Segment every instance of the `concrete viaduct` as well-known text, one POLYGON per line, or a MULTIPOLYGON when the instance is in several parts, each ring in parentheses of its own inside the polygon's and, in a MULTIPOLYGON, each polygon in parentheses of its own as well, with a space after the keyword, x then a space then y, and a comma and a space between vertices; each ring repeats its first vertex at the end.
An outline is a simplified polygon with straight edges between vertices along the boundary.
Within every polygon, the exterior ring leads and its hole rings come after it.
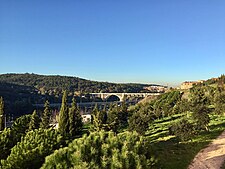
POLYGON ((102 99, 102 100, 106 100, 111 96, 116 96, 121 100, 119 101, 123 101, 123 100, 126 96, 127 98, 132 97, 141 97, 143 98, 149 96, 154 96, 162 94, 160 93, 91 93, 89 94, 93 97, 98 97, 102 99))

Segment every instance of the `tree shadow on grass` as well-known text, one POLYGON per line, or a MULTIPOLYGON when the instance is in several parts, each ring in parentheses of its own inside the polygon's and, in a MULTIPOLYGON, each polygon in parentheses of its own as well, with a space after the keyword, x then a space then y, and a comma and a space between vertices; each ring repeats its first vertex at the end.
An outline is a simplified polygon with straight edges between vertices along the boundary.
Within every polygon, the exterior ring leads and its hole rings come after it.
POLYGON ((186 169, 191 162, 199 151, 204 148, 214 139, 221 134, 221 133, 224 129, 224 124, 217 124, 219 125, 214 125, 210 126, 210 131, 201 131, 199 135, 196 136, 191 140, 184 142, 179 142, 179 139, 175 138, 171 138, 165 141, 164 140, 160 141, 158 139, 159 137, 163 137, 168 136, 167 133, 161 133, 158 135, 154 137, 148 137, 152 140, 153 138, 153 151, 157 154, 155 155, 159 158, 159 162, 160 164, 162 169, 186 169))
POLYGON ((179 140, 176 139, 178 138, 172 138, 167 141, 161 141, 153 144, 153 148, 156 153, 156 155, 159 159, 159 163, 161 164, 161 168, 166 169, 186 169, 194 157, 201 149, 207 145, 208 145, 209 141, 197 142, 181 142, 180 144, 179 140))
POLYGON ((171 122, 172 121, 180 118, 185 115, 181 114, 179 117, 178 115, 176 116, 167 117, 165 118, 155 122, 156 124, 161 123, 171 122))

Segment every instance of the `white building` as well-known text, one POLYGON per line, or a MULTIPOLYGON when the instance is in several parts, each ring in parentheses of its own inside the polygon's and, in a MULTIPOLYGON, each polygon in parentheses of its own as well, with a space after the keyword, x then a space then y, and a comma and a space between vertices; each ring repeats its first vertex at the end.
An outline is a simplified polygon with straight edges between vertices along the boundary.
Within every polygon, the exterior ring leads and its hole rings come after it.
POLYGON ((82 121, 83 123, 87 123, 91 122, 91 115, 89 114, 84 114, 86 115, 81 115, 82 117, 82 121))

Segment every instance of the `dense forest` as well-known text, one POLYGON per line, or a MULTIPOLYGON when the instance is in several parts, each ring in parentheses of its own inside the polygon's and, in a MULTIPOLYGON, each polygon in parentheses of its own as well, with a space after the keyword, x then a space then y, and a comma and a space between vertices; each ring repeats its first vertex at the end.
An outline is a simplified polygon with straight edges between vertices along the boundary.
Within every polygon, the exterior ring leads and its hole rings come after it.
POLYGON ((100 109, 96 106, 92 113, 92 120, 88 124, 83 124, 81 118, 75 99, 73 99, 72 106, 68 105, 68 95, 66 91, 64 92, 59 115, 53 120, 58 122, 58 129, 52 124, 53 119, 48 101, 45 102, 45 106, 43 112, 37 112, 34 110, 32 115, 24 115, 16 119, 11 128, 4 129, 4 122, 3 117, 5 113, 4 100, 1 96, 0 103, 0 149, 2 150, 0 168, 4 169, 11 168, 55 168, 59 169, 64 168, 117 168, 152 169, 156 168, 171 169, 173 168, 186 169, 196 154, 198 152, 223 131, 225 130, 225 79, 223 75, 213 83, 208 81, 204 83, 195 85, 191 89, 183 90, 172 89, 157 97, 137 104, 128 108, 124 101, 121 106, 115 105, 111 105, 109 109, 100 109))
POLYGON ((32 87, 36 88, 41 94, 46 94, 53 95, 51 94, 57 95, 61 94, 63 90, 67 90, 69 93, 72 92, 92 93, 97 92, 95 93, 102 92, 135 92, 133 93, 140 92, 152 92, 143 88, 151 85, 158 86, 154 84, 121 84, 105 82, 100 82, 87 80, 80 78, 76 77, 62 76, 56 75, 48 76, 33 74, 25 73, 27 74, 4 74, 0 75, 0 82, 2 82, 19 85, 25 86, 32 87))
MULTIPOLYGON (((0 74, 0 95, 4 98, 8 114, 11 114, 15 116, 19 116, 23 114, 31 113, 33 108, 32 105, 40 103, 43 104, 47 100, 51 103, 60 103, 62 96, 63 91, 67 90, 70 102, 72 101, 72 97, 76 95, 75 99, 79 102, 80 94, 88 96, 86 97, 82 97, 82 102, 87 102, 92 101, 88 95, 88 93, 101 92, 155 92, 143 88, 145 87, 152 86, 148 84, 120 84, 104 82, 91 81, 76 77, 62 76, 57 75, 55 76, 49 76, 33 74, 25 73, 27 74, 0 74)), ((158 84, 153 86, 159 86, 158 84)))

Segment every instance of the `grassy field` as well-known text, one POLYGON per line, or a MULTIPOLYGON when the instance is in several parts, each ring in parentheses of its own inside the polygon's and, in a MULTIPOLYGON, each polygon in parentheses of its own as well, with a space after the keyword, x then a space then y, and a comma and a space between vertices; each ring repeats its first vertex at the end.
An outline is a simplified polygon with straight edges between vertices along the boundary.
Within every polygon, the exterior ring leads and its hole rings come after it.
POLYGON ((181 115, 176 115, 159 120, 154 122, 147 133, 147 137, 150 139, 153 144, 153 149, 159 159, 160 168, 165 169, 186 169, 192 160, 195 156, 201 149, 205 147, 224 130, 225 130, 225 116, 212 115, 210 116, 211 120, 209 127, 210 131, 203 131, 198 135, 194 137, 190 140, 184 142, 180 142, 175 136, 169 135, 169 131, 168 127, 173 123, 178 120, 183 116, 186 116, 186 114, 179 114, 181 115))

